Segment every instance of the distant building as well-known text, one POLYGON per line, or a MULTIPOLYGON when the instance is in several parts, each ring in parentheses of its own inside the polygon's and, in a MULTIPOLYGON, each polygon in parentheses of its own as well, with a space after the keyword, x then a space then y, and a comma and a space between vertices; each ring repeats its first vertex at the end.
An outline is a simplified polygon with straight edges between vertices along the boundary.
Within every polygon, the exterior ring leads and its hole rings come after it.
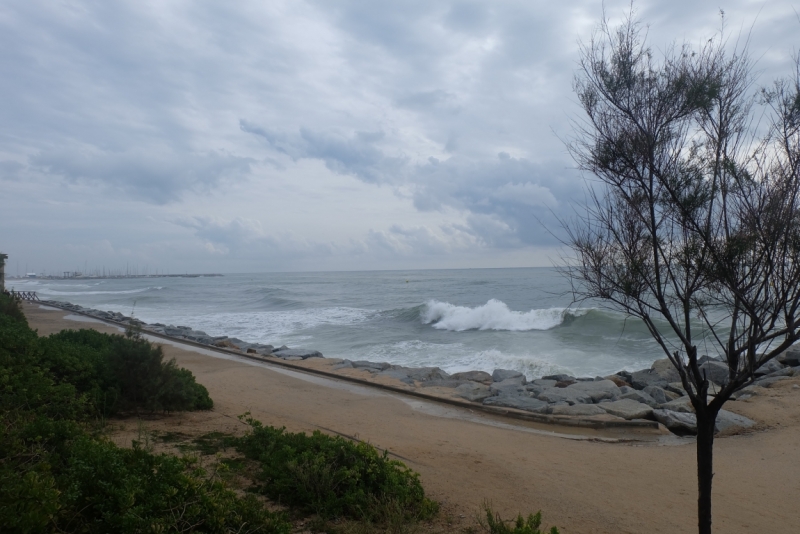
POLYGON ((5 262, 8 257, 9 256, 0 252, 0 292, 5 290, 4 280, 5 274, 5 262))

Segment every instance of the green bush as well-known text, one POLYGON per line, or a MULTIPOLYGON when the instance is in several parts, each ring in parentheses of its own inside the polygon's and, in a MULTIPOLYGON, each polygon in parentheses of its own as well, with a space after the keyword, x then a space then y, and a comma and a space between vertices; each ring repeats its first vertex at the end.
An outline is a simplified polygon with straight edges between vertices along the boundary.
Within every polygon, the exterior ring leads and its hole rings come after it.
POLYGON ((291 526, 282 515, 267 511, 253 495, 243 499, 198 467, 193 460, 154 454, 140 448, 122 449, 94 435, 87 423, 95 412, 93 395, 117 390, 125 405, 159 410, 167 406, 211 406, 206 389, 196 384, 189 370, 179 369, 172 361, 164 363, 162 353, 145 342, 86 331, 60 334, 41 340, 28 326, 23 316, 12 311, 19 305, 0 294, 0 530, 4 533, 53 532, 99 533, 186 532, 209 533, 256 532, 288 534, 291 526), (153 406, 135 388, 146 387, 160 400, 153 406), (126 365, 132 365, 138 374, 134 380, 123 376, 126 365), (145 360, 138 366, 136 358, 145 360))
MULTIPOLYGON (((494 512, 490 504, 486 501, 483 506, 484 517, 479 517, 479 523, 484 530, 490 534, 544 534, 540 529, 542 520, 541 510, 535 514, 529 514, 527 518, 523 518, 522 514, 519 513, 515 521, 504 521, 499 514, 494 512), (513 522, 513 527, 508 524, 513 522)), ((559 534, 557 527, 553 526, 548 532, 551 534, 559 534)))
POLYGON ((119 412, 140 411, 173 411, 210 409, 214 406, 205 387, 197 383, 192 373, 177 366, 174 360, 164 361, 162 349, 141 338, 105 334, 90 330, 66 330, 41 340, 44 351, 41 364, 46 366, 55 374, 76 385, 81 392, 87 393, 98 410, 105 416, 119 412))
POLYGON ((316 431, 310 436, 303 433, 291 433, 262 424, 251 418, 246 418, 251 428, 249 434, 235 440, 236 449, 260 463, 259 479, 262 484, 259 490, 274 500, 326 518, 345 517, 361 520, 385 522, 399 512, 407 520, 431 518, 438 510, 438 505, 425 497, 418 475, 398 461, 389 459, 386 452, 380 454, 371 444, 355 443, 340 437, 332 437, 316 431))
POLYGON ((64 510, 58 520, 71 531, 93 533, 118 532, 122 533, 155 532, 199 532, 216 533, 237 532, 246 533, 267 532, 279 534, 288 534, 291 527, 282 515, 270 512, 252 495, 242 499, 195 465, 196 460, 166 455, 155 455, 139 447, 121 449, 109 443, 83 437, 73 444, 65 468, 58 477, 59 486, 64 488, 64 510))

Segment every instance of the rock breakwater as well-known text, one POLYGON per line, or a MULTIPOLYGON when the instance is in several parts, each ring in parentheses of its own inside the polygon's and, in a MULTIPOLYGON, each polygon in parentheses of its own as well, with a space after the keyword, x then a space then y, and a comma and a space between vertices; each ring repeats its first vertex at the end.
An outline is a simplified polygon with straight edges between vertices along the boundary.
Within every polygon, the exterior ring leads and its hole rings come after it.
MULTIPOLYGON (((351 370, 364 373, 374 380, 395 380, 413 388, 425 388, 437 395, 461 399, 473 403, 531 413, 584 418, 657 421, 673 433, 680 435, 696 434, 696 418, 678 374, 668 359, 656 360, 650 368, 631 371, 624 370, 606 377, 576 377, 564 374, 545 376, 528 381, 527 377, 515 370, 497 369, 491 374, 479 370, 450 374, 437 367, 406 367, 384 362, 341 360, 329 360, 331 371, 341 373, 351 370)), ((325 356, 316 350, 247 342, 234 337, 212 336, 187 326, 166 325, 159 323, 148 324, 116 312, 101 311, 63 302, 43 301, 43 303, 161 335, 248 354, 297 362, 325 356)), ((773 384, 800 375, 800 347, 792 347, 783 354, 756 371, 752 383, 734 394, 732 402, 743 401, 758 395, 773 384)), ((705 355, 699 362, 711 383, 710 391, 716 391, 728 381, 728 366, 723 362, 705 355)), ((754 426, 755 421, 723 409, 717 419, 717 431, 733 431, 754 426)))

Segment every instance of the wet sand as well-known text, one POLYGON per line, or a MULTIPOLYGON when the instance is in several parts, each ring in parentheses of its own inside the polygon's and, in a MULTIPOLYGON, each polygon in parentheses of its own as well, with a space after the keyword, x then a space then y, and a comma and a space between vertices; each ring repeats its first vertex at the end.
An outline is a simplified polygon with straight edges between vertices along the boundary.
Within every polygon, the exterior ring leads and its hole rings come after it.
MULTIPOLYGON (((190 432, 241 431, 244 427, 235 417, 247 411, 262 422, 296 431, 321 430, 362 439, 390 452, 421 474, 422 482, 432 498, 446 503, 445 510, 452 516, 454 529, 470 524, 484 498, 505 515, 543 511, 545 525, 558 525, 563 533, 675 533, 696 531, 696 489, 694 441, 649 433, 628 435, 633 441, 597 441, 625 437, 617 433, 538 425, 489 415, 334 380, 276 368, 269 365, 157 339, 167 356, 193 372, 215 400, 214 411, 185 414, 145 422, 150 426, 190 432)), ((742 434, 718 438, 716 442, 713 508, 715 532, 728 533, 800 533, 800 461, 800 389, 791 388, 800 378, 778 382, 762 395, 743 402, 729 402, 725 408, 757 420, 757 428, 742 434)), ((118 334, 116 327, 58 310, 27 304, 23 307, 31 326, 44 336, 65 328, 91 328, 118 334)))

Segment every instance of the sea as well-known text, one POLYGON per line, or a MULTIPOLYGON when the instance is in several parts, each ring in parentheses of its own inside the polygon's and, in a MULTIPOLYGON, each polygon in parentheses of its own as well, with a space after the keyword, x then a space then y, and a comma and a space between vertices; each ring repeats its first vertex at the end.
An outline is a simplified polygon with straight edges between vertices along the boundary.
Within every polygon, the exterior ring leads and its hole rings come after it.
POLYGON ((437 366, 450 373, 471 370, 492 371, 497 368, 518 370, 531 379, 551 374, 564 373, 581 377, 604 376, 624 369, 632 371, 648 367, 663 354, 640 321, 592 302, 575 303, 567 279, 552 268, 421 270, 395 271, 233 274, 214 277, 163 277, 100 279, 6 279, 7 288, 36 292, 41 299, 63 301, 101 310, 119 312, 149 323, 188 326, 212 336, 226 335, 247 341, 319 350, 327 357, 386 362, 412 367, 437 366))

